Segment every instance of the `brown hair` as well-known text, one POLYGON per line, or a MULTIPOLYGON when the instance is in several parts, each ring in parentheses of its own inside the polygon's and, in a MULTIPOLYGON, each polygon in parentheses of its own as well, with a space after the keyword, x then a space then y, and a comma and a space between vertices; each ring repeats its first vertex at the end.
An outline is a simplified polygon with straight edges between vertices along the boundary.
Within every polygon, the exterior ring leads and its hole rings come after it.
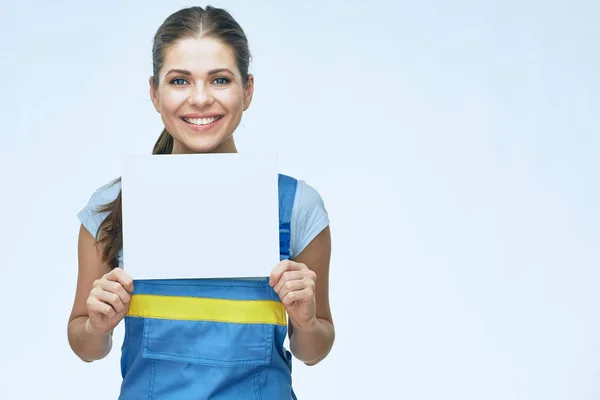
MULTIPOLYGON (((182 9, 167 17, 155 34, 152 52, 153 70, 152 83, 156 88, 159 83, 159 73, 163 65, 166 53, 181 40, 191 38, 210 37, 219 40, 232 49, 236 58, 236 63, 241 75, 244 84, 248 84, 248 69, 251 57, 246 36, 242 28, 228 12, 222 9, 208 6, 204 9, 200 7, 193 7, 182 9)), ((122 231, 122 197, 120 191, 115 200, 101 207, 98 212, 109 212, 98 229, 97 241, 100 245, 102 250, 102 260, 109 263, 112 268, 118 267, 117 255, 123 244, 122 231)), ((173 138, 165 128, 161 133, 154 146, 152 154, 171 154, 173 149, 173 138)), ((120 178, 114 182, 120 182, 120 178)))

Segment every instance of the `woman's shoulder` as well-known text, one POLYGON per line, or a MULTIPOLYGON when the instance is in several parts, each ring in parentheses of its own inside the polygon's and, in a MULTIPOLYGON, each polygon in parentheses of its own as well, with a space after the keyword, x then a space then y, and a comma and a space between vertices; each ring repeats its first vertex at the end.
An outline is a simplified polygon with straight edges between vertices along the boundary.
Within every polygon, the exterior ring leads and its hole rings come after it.
POLYGON ((77 215, 80 221, 93 236, 96 237, 98 232, 98 228, 108 213, 101 211, 101 207, 105 206, 115 200, 120 192, 121 188, 121 182, 119 178, 117 178, 106 183, 97 188, 90 196, 86 205, 81 209, 77 215))
POLYGON ((294 257, 301 253, 308 244, 324 229, 328 226, 330 222, 328 212, 323 199, 320 193, 315 187, 303 180, 297 179, 296 193, 292 210, 291 221, 291 252, 290 256, 294 257))
POLYGON ((315 187, 303 180, 297 179, 296 195, 296 199, 299 203, 299 206, 307 208, 324 207, 324 202, 322 197, 319 191, 315 187))
POLYGON ((121 182, 120 177, 112 180, 97 188, 93 193, 91 199, 96 200, 101 203, 103 202, 105 203, 114 201, 118 195, 121 189, 121 182))

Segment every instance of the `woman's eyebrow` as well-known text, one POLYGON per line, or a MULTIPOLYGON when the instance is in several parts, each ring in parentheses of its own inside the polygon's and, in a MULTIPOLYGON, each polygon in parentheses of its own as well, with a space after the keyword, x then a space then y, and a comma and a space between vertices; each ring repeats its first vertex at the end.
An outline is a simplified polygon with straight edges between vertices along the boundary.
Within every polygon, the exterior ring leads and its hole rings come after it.
POLYGON ((165 75, 165 76, 170 74, 172 73, 183 74, 181 75, 191 76, 192 74, 190 71, 178 69, 170 69, 165 75))
POLYGON ((226 72, 232 75, 234 75, 234 73, 230 70, 226 68, 217 68, 219 69, 214 69, 209 71, 208 73, 209 75, 213 75, 219 73, 226 72))
MULTIPOLYGON (((171 69, 165 74, 168 75, 172 73, 175 73, 187 76, 191 76, 192 74, 191 72, 187 70, 177 69, 171 69)), ((226 68, 217 68, 219 69, 215 69, 208 71, 208 75, 212 75, 224 72, 234 75, 234 73, 230 70, 226 68)))

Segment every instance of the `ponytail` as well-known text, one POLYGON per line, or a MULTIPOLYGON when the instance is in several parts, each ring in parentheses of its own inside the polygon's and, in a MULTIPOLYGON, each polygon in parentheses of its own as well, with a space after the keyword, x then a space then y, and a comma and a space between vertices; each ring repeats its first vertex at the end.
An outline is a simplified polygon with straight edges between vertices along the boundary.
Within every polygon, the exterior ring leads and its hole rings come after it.
POLYGON ((165 127, 161 133, 154 146, 153 150, 153 154, 170 154, 172 153, 174 141, 172 137, 165 127))

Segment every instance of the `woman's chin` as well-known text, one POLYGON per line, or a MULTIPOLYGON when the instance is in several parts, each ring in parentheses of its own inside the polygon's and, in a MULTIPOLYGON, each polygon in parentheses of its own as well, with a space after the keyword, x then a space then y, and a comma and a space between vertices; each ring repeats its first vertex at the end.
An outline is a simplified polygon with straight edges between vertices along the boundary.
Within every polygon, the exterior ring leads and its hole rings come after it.
POLYGON ((176 141, 173 149, 173 153, 191 154, 198 153, 211 153, 216 152, 224 147, 225 143, 214 138, 205 137, 203 138, 196 138, 179 143, 176 141))

